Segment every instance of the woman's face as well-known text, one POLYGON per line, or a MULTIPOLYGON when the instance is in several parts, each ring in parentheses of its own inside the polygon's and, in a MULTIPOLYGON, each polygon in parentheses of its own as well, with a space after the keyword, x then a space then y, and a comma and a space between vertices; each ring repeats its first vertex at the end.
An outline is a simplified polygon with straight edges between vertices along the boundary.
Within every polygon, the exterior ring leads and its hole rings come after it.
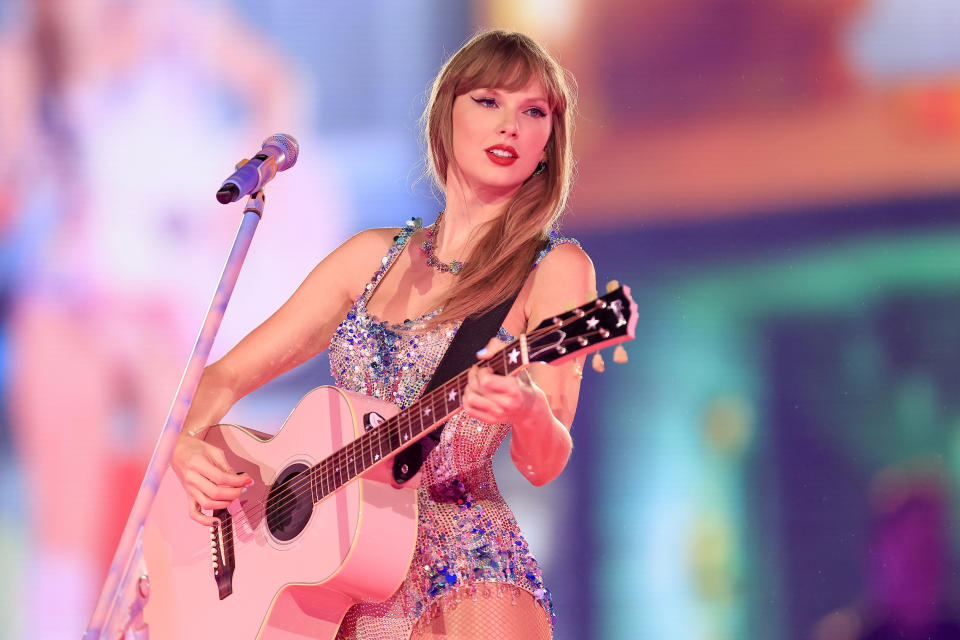
POLYGON ((517 91, 489 88, 478 88, 455 97, 452 115, 453 157, 465 182, 476 189, 507 193, 513 191, 532 175, 537 165, 545 156, 544 151, 552 130, 552 119, 545 92, 539 80, 534 79, 523 88, 517 91))

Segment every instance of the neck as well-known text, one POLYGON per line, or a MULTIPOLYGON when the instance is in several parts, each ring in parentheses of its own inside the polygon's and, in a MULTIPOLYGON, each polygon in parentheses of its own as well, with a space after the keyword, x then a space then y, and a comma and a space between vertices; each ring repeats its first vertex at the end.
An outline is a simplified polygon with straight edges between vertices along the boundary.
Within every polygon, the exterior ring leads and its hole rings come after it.
POLYGON ((459 174, 452 169, 448 173, 445 189, 446 206, 443 215, 443 221, 436 240, 441 260, 458 259, 465 260, 471 244, 483 225, 500 216, 520 186, 515 186, 507 190, 501 190, 477 188, 465 182, 459 174))

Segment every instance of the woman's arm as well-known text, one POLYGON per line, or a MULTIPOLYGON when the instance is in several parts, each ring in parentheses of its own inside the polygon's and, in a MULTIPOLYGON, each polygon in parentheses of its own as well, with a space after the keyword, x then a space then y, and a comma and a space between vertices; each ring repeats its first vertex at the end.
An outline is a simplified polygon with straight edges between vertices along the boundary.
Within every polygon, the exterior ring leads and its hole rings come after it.
MULTIPOLYGON (((500 376, 485 368, 475 367, 471 369, 463 400, 463 408, 473 416, 489 422, 512 422, 511 457, 519 471, 533 484, 541 486, 556 478, 564 468, 572 449, 572 442, 569 432, 577 406, 584 356, 558 365, 535 364, 516 376, 500 376)), ((526 302, 527 331, 532 330, 545 319, 587 302, 596 295, 595 270, 589 258, 577 245, 564 244, 555 248, 542 260, 532 276, 531 292, 526 302)), ((487 347, 491 350, 500 344, 496 337, 487 347)))
POLYGON ((328 347, 332 333, 364 286, 368 275, 376 270, 380 256, 385 254, 396 233, 396 229, 373 229, 355 235, 321 261, 287 301, 272 315, 220 359, 205 369, 170 462, 187 492, 192 519, 207 525, 214 521, 199 510, 225 508, 252 480, 236 475, 227 463, 222 451, 197 438, 209 426, 218 423, 237 400, 279 375, 300 364, 328 347))

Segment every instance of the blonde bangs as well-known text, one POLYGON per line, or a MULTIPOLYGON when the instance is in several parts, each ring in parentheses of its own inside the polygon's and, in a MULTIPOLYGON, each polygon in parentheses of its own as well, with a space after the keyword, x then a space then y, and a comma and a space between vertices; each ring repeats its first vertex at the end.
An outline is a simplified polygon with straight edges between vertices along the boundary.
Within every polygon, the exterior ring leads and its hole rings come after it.
POLYGON ((521 41, 514 41, 512 46, 489 46, 489 57, 485 59, 480 56, 473 58, 464 68, 453 89, 453 98, 478 88, 488 88, 515 91, 522 89, 528 85, 532 78, 536 78, 544 88, 550 110, 564 112, 567 106, 566 93, 556 80, 563 73, 552 60, 545 59, 535 51, 523 46, 521 41))

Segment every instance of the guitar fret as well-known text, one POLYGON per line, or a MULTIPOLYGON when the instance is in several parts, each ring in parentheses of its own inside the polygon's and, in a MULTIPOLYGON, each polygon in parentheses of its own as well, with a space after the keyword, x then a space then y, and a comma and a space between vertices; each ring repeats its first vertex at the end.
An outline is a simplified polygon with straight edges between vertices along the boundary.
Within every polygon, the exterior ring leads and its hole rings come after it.
POLYGON ((416 410, 410 413, 411 417, 415 416, 418 422, 417 433, 418 435, 424 431, 425 429, 423 418, 424 416, 423 412, 424 410, 422 401, 418 401, 416 405, 416 410))
POLYGON ((329 495, 330 491, 329 464, 326 460, 322 468, 321 479, 321 486, 323 487, 322 496, 329 495))
POLYGON ((395 451, 400 446, 399 434, 393 427, 392 423, 386 432, 387 438, 388 447, 390 451, 395 451))
POLYGON ((326 478, 328 487, 327 492, 328 495, 332 493, 336 490, 335 468, 336 462, 336 456, 334 454, 328 462, 326 473, 326 478))
POLYGON ((357 471, 357 475, 361 475, 367 466, 366 459, 365 441, 362 434, 355 442, 355 452, 354 456, 355 460, 355 464, 357 471))
POLYGON ((461 395, 463 387, 460 385, 463 379, 458 376, 451 381, 453 389, 451 391, 451 401, 453 405, 453 411, 459 410, 460 406, 461 395))
POLYGON ((344 482, 349 482, 352 478, 356 476, 355 454, 353 444, 352 442, 345 447, 346 455, 345 453, 346 463, 346 474, 347 476, 344 482))
POLYGON ((364 469, 368 468, 372 466, 374 453, 372 451, 369 433, 365 433, 359 440, 361 443, 360 450, 361 462, 364 469))
POLYGON ((354 472, 353 477, 359 476, 365 469, 363 445, 363 440, 359 438, 353 443, 354 447, 353 456, 354 472))
MULTIPOLYGON (((634 339, 637 305, 629 296, 629 290, 625 287, 542 323, 537 328, 514 339, 483 365, 496 374, 509 375, 531 362, 551 363, 568 359, 572 353, 585 349, 587 354, 609 344, 634 339)), ((316 502, 334 493, 345 484, 444 421, 453 413, 462 408, 462 397, 468 382, 467 372, 462 372, 420 398, 407 408, 331 454, 310 469, 310 489, 316 502)))
POLYGON ((369 466, 373 466, 381 459, 382 455, 380 451, 380 442, 375 433, 372 433, 367 436, 367 441, 369 456, 369 466))
MULTIPOLYGON (((509 363, 508 356, 508 351, 505 347, 500 353, 500 362, 502 366, 503 370, 503 375, 508 375, 512 370, 509 363)), ((516 346, 515 341, 509 345, 507 345, 512 347, 512 350, 516 350, 516 346)))
POLYGON ((343 473, 342 469, 344 460, 344 450, 340 449, 337 453, 334 459, 334 483, 335 487, 343 486, 343 473))
POLYGON ((319 463, 310 469, 314 477, 315 487, 314 502, 316 503, 324 497, 323 486, 323 462, 319 463))

